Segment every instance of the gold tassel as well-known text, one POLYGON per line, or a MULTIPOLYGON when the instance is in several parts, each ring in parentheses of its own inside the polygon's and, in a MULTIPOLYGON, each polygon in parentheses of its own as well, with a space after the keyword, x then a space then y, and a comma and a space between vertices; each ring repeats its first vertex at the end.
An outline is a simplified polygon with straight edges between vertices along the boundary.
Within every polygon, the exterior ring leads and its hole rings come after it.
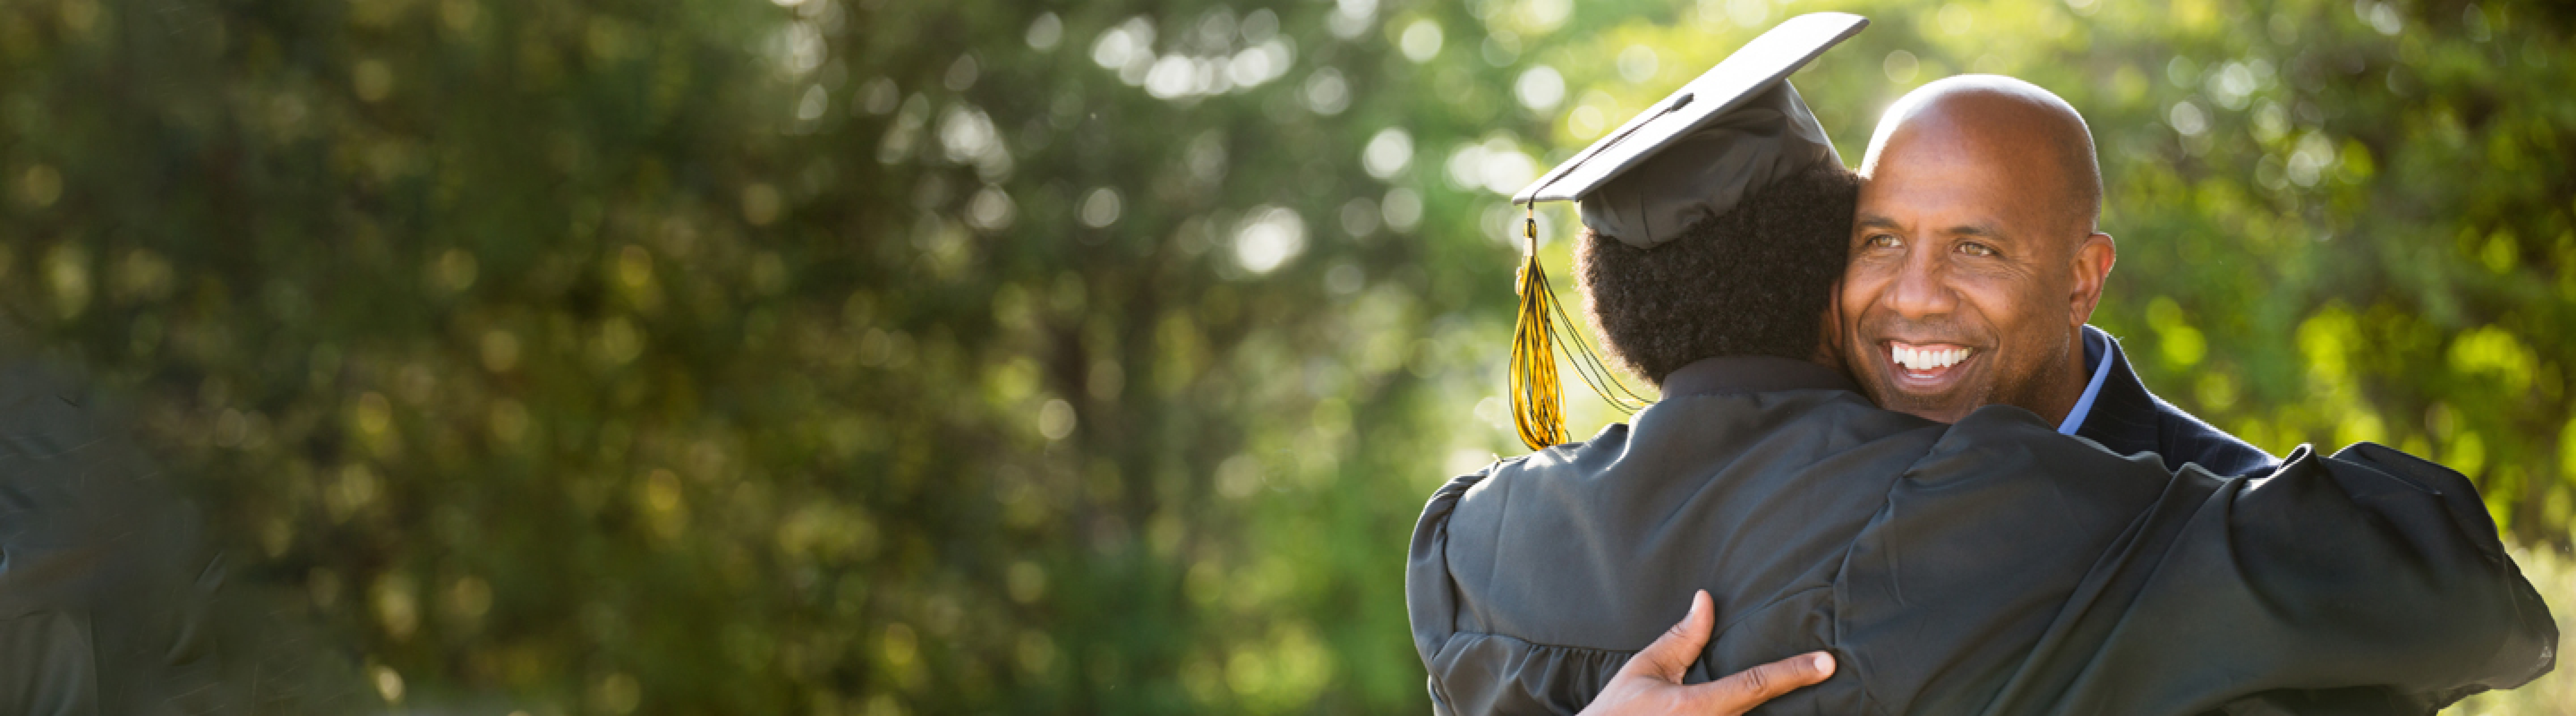
POLYGON ((1561 388, 1553 355, 1550 316, 1546 306, 1553 303, 1553 296, 1538 257, 1533 210, 1526 229, 1531 245, 1517 276, 1518 312, 1510 356, 1511 397, 1515 421, 1521 439, 1530 449, 1537 450, 1565 442, 1561 405, 1561 388))
POLYGON ((1523 442, 1534 451, 1567 442, 1562 411, 1561 387, 1554 355, 1555 344, 1561 341, 1571 349, 1569 357, 1579 375, 1599 396, 1624 413, 1632 413, 1652 402, 1627 386, 1600 358, 1556 300, 1539 258, 1534 205, 1524 225, 1529 249, 1517 277, 1518 310, 1509 365, 1511 398, 1516 426, 1523 442))

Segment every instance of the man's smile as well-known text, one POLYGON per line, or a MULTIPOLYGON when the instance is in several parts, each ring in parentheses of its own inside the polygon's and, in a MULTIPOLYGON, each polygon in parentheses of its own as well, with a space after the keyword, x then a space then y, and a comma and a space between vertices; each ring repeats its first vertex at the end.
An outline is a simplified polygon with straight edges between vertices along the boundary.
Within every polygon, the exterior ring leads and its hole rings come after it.
POLYGON ((1897 388, 1908 393, 1923 394, 1943 392, 1956 385, 1959 377, 1967 371, 1964 365, 1978 357, 1980 351, 1963 345, 1944 343, 1912 343, 1890 340, 1885 343, 1885 356, 1897 388))

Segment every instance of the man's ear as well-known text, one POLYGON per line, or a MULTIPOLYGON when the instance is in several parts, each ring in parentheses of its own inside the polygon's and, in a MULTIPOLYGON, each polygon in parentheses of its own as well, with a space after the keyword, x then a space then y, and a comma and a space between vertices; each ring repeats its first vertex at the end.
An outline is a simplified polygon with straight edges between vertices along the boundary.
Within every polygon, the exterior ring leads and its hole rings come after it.
POLYGON ((2095 310, 2116 258, 2116 250, 2113 237, 2106 233, 2096 231, 2084 238, 2074 253, 2071 265, 2074 276, 2070 298, 2070 313, 2077 327, 2089 322, 2091 313, 2095 310))

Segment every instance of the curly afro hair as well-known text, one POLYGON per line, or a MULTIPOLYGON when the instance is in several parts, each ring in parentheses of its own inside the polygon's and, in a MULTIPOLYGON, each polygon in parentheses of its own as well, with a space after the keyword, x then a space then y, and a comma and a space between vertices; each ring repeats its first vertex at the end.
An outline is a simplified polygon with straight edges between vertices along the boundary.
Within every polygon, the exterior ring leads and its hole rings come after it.
POLYGON ((1609 359, 1621 368, 1660 386, 1672 370, 1714 356, 1762 354, 1808 360, 1817 355, 1823 314, 1846 263, 1859 182, 1852 172, 1829 160, 1762 190, 1726 214, 1696 223, 1672 241, 1643 250, 1587 229, 1576 247, 1576 273, 1588 320, 1606 345, 1609 359))

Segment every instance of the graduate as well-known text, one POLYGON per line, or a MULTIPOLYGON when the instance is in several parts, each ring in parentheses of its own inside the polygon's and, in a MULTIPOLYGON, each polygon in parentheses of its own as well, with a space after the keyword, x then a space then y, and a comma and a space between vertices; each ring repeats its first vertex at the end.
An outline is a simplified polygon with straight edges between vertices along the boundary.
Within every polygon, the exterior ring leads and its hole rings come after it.
POLYGON ((2119 456, 2015 406, 1986 406, 1949 425, 1881 409, 1859 393, 1838 358, 1834 285, 1847 259, 1858 179, 1846 168, 1787 76, 1867 23, 1857 16, 1825 12, 1789 19, 1535 182, 1516 202, 1578 200, 1584 228, 1575 251, 1584 316, 1601 337, 1608 364, 1593 358, 1552 296, 1532 243, 1520 275, 1521 312, 1511 360, 1516 423, 1534 451, 1452 480, 1433 494, 1412 537, 1407 574, 1408 615, 1438 713, 1576 713, 1591 703, 1635 652, 1680 620, 1696 589, 1714 596, 1707 643, 1683 680, 1700 682, 1813 650, 1833 655, 1831 678, 1768 703, 1758 713, 2015 714, 2430 713, 2475 691, 2518 686, 2552 668, 2556 631, 2545 606, 2507 554, 2472 484, 2451 470, 2366 442, 2325 457, 2302 446, 2263 479, 2223 479, 2191 464, 2171 471, 2152 453, 2119 456), (1562 347, 1587 383, 1643 409, 1583 442, 1568 441, 1559 418, 1555 353, 1562 347), (1651 405, 1628 390, 1611 365, 1661 388, 1651 405))

